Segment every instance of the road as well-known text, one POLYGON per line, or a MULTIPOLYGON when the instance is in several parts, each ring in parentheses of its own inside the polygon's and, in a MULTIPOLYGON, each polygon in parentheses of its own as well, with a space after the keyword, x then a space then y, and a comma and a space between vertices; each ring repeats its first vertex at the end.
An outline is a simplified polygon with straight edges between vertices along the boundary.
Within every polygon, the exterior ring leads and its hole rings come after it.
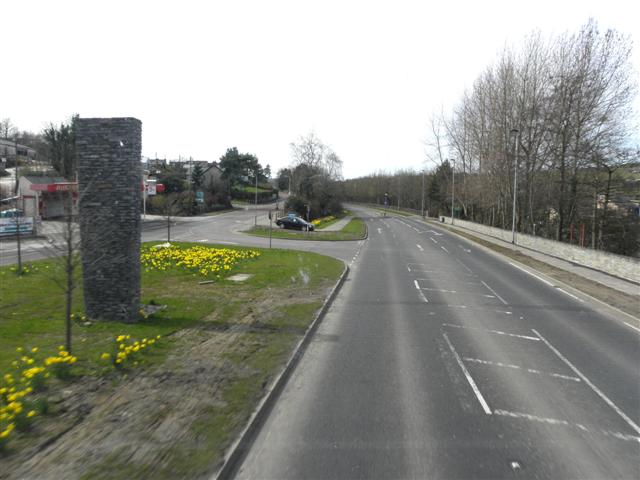
POLYGON ((372 215, 368 218, 369 238, 351 262, 350 277, 333 304, 238 470, 236 478, 334 478, 417 478, 421 479, 570 478, 640 478, 640 333, 578 293, 553 286, 542 277, 440 229, 416 221, 372 215))
MULTIPOLYGON (((259 206, 257 212, 252 208, 235 210, 230 212, 211 216, 171 217, 170 237, 172 241, 183 241, 205 243, 216 243, 226 245, 242 245, 269 248, 269 238, 249 236, 240 232, 250 229, 254 224, 257 213, 259 224, 268 225, 268 213, 275 205, 259 206)), ((340 242, 306 241, 302 244, 294 240, 272 239, 272 248, 290 248, 306 250, 328 255, 347 261, 351 259, 358 247, 358 242, 340 242)), ((63 230, 63 223, 46 222, 47 238, 30 239, 25 237, 21 243, 22 260, 26 262, 50 257, 56 253, 50 241, 60 244, 63 230)), ((142 225, 142 242, 167 240, 167 221, 161 217, 147 216, 142 225)), ((18 255, 17 242, 13 239, 1 239, 0 244, 0 265, 16 264, 18 255)))

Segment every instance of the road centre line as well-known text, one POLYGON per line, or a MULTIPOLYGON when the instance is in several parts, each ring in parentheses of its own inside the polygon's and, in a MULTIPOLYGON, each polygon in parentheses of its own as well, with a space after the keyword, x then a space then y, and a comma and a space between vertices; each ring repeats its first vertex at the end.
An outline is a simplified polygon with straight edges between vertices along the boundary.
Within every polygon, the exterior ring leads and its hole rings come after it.
POLYGON ((541 417, 534 415, 518 412, 514 412, 500 409, 496 409, 493 413, 494 415, 527 420, 546 424, 566 426, 579 429, 584 432, 592 434, 596 432, 609 437, 613 437, 620 440, 637 442, 640 443, 640 437, 635 436, 622 433, 605 430, 596 430, 590 429, 579 423, 572 423, 565 420, 545 417, 541 417))
POLYGON ((445 251, 447 253, 449 253, 449 251, 443 246, 441 246, 441 249, 445 251))
POLYGON ((461 261, 457 258, 454 259, 465 268, 469 273, 473 273, 473 271, 461 261))
POLYGON ((509 264, 522 271, 530 275, 548 285, 552 287, 555 287, 552 283, 537 275, 513 263, 509 262, 509 264))
POLYGON ((476 330, 494 334, 513 337, 523 339, 534 341, 540 341, 540 338, 536 337, 529 336, 511 333, 500 331, 499 330, 481 329, 483 328, 465 326, 453 324, 444 323, 441 325, 455 328, 476 330))
POLYGON ((416 243, 417 248, 421 251, 424 251, 423 247, 421 245, 417 244, 416 243))
POLYGON ((612 401, 581 372, 552 345, 535 329, 530 329, 562 360, 603 400, 632 428, 638 433, 640 434, 640 428, 612 401))
POLYGON ((508 303, 500 296, 487 284, 483 281, 481 279, 481 283, 498 298, 504 305, 508 305, 508 303))
POLYGON ((439 243, 435 238, 431 237, 429 237, 431 241, 432 241, 437 244, 439 243))
POLYGON ((575 382, 581 382, 580 378, 556 373, 544 372, 534 369, 525 368, 517 365, 507 364, 486 360, 466 357, 462 360, 469 362, 477 363, 487 365, 508 368, 525 371, 531 373, 541 375, 548 375, 557 378, 574 381, 575 382))
POLYGON ((475 382, 465 366, 457 352, 453 346, 446 333, 443 331, 443 336, 461 369, 483 409, 487 415, 491 415, 492 413, 487 403, 478 388, 475 382))

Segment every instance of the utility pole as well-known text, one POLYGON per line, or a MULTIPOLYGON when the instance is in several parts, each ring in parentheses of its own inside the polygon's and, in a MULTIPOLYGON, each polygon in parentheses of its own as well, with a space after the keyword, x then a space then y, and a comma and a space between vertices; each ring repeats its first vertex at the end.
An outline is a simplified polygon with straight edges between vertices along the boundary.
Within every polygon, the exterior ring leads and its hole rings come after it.
MULTIPOLYGON (((16 227, 17 253, 18 255, 18 270, 17 272, 20 276, 22 273, 21 241, 21 235, 20 226, 21 228, 20 216, 21 212, 19 208, 18 200, 16 200, 15 218, 14 216, 16 227)), ((17 134, 14 138, 15 158, 15 191, 16 197, 18 194, 19 175, 18 158, 18 149, 17 134)), ((24 204, 22 210, 24 212, 24 204)))

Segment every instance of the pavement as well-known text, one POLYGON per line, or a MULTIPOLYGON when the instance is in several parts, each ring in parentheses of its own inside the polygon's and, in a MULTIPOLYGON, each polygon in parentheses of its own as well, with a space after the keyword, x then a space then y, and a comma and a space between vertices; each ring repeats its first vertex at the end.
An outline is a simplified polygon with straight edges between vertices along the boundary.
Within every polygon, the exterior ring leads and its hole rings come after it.
POLYGON ((350 273, 282 393, 235 474, 236 478, 286 479, 309 478, 479 478, 582 478, 640 478, 638 447, 640 443, 640 331, 610 309, 580 294, 547 284, 532 271, 458 237, 439 226, 411 218, 385 217, 361 208, 370 236, 349 261, 350 273))

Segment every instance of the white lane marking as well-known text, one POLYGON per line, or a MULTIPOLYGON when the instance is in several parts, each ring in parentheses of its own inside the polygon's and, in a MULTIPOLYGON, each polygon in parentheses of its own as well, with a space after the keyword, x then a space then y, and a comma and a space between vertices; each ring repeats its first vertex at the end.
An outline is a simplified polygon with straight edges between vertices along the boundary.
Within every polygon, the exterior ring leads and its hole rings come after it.
POLYGON ((498 298, 504 305, 508 305, 508 303, 500 296, 487 284, 483 281, 481 281, 482 284, 498 298))
POLYGON ((429 232, 437 236, 442 236, 443 234, 438 232, 434 230, 429 230, 426 232, 429 232))
POLYGON ((203 243, 208 242, 208 239, 199 239, 201 240, 197 240, 196 242, 199 242, 203 243))
POLYGON ((521 267, 513 263, 509 262, 509 264, 522 271, 530 275, 548 285, 552 287, 554 287, 554 285, 550 282, 539 276, 521 267))
POLYGON ((469 273, 473 273, 472 270, 461 261, 457 258, 455 260, 465 268, 469 273))
POLYGON ((517 365, 508 364, 475 358, 471 358, 465 357, 464 359, 465 361, 499 367, 515 369, 525 371, 529 373, 540 375, 547 375, 552 377, 557 378, 574 381, 575 382, 581 382, 581 380, 577 377, 570 376, 556 373, 544 372, 534 369, 525 368, 517 365))
POLYGON ((424 251, 423 247, 421 245, 417 244, 416 243, 417 248, 421 251, 424 251))
POLYGON ((214 239, 214 243, 221 244, 238 245, 238 243, 237 242, 225 241, 215 241, 214 239))
POLYGON ((491 415, 492 413, 487 403, 478 388, 475 382, 466 368, 464 364, 456 351, 453 346, 446 333, 443 332, 443 336, 461 369, 483 409, 486 414, 491 415))
POLYGON ((439 289, 435 288, 423 287, 422 289, 430 291, 434 291, 444 293, 451 293, 453 294, 458 293, 457 291, 453 290, 439 289))
POLYGON ((603 400, 632 428, 638 433, 640 434, 640 428, 612 401, 581 372, 552 345, 536 330, 532 329, 533 332, 562 360, 603 400))
POLYGON ((624 324, 633 329, 639 332, 640 332, 640 328, 638 328, 628 323, 623 321, 624 324))
POLYGON ((382 228, 377 228, 379 234, 382 234, 382 228))
POLYGON ((471 253, 471 250, 469 249, 464 248, 462 245, 458 245, 461 249, 467 253, 471 253))
POLYGON ((441 246, 441 250, 442 249, 447 253, 449 253, 449 251, 443 246, 441 246))
POLYGON ((563 288, 556 287, 557 290, 575 299, 576 300, 581 302, 584 303, 584 301, 576 296, 562 289, 563 288))
POLYGON ((527 420, 554 425, 561 425, 576 428, 584 432, 591 433, 599 433, 606 436, 615 438, 626 441, 631 441, 640 443, 640 437, 635 436, 622 433, 605 430, 592 430, 579 423, 571 423, 565 420, 545 417, 541 417, 534 415, 518 412, 496 409, 493 413, 494 415, 527 420))
POLYGON ((476 330, 494 334, 513 337, 523 339, 534 341, 539 341, 541 338, 529 336, 511 333, 501 331, 497 330, 485 329, 474 327, 465 326, 454 324, 443 323, 442 325, 455 328, 476 330))
POLYGON ((414 227, 412 227, 414 230, 415 231, 418 233, 421 233, 420 230, 414 227))
POLYGON ((420 290, 420 287, 417 280, 414 280, 414 283, 417 290, 420 290))
POLYGON ((421 298, 425 303, 429 303, 428 299, 427 298, 421 290, 419 290, 419 295, 421 298))
POLYGON ((431 237, 429 237, 431 241, 432 241, 437 244, 439 243, 435 238, 431 237))

